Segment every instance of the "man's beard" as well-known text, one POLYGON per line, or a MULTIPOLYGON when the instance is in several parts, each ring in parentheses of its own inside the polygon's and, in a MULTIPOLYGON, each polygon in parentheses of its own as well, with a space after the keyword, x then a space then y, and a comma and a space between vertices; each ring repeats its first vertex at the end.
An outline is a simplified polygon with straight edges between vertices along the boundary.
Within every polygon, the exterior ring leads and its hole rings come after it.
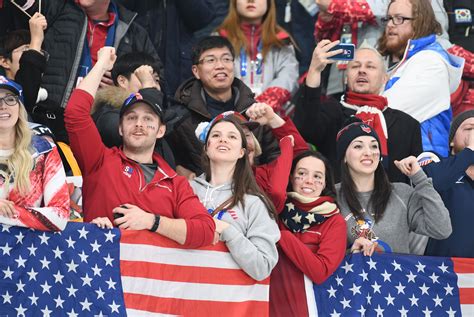
POLYGON ((400 59, 402 58, 406 48, 408 41, 413 36, 405 36, 401 38, 398 38, 396 42, 395 41, 391 41, 389 42, 387 38, 386 46, 387 50, 393 57, 397 57, 400 59))

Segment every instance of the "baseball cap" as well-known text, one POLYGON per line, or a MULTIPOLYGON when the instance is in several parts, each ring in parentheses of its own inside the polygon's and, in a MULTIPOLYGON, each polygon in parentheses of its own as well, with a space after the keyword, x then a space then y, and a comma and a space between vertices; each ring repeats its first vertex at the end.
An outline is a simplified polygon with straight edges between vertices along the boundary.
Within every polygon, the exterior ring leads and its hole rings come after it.
POLYGON ((8 90, 13 93, 19 97, 21 102, 24 103, 23 96, 23 91, 21 85, 15 82, 10 80, 4 76, 0 76, 0 88, 8 90))
POLYGON ((135 104, 139 102, 143 102, 150 106, 150 107, 160 118, 163 123, 164 117, 164 112, 161 106, 159 105, 163 103, 163 95, 160 91, 155 88, 145 88, 136 93, 132 93, 124 102, 120 110, 120 118, 135 104))

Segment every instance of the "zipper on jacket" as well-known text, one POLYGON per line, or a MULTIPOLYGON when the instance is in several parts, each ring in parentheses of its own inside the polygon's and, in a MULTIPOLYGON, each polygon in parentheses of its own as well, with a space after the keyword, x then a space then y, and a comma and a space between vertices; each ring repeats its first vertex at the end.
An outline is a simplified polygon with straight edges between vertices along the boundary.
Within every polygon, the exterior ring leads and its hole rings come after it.
POLYGON ((253 58, 254 52, 254 45, 253 47, 255 32, 255 25, 252 25, 251 30, 251 35, 250 39, 251 43, 250 48, 250 57, 249 55, 250 63, 250 68, 251 66, 250 75, 250 83, 251 87, 253 87, 254 81, 254 62, 253 58))

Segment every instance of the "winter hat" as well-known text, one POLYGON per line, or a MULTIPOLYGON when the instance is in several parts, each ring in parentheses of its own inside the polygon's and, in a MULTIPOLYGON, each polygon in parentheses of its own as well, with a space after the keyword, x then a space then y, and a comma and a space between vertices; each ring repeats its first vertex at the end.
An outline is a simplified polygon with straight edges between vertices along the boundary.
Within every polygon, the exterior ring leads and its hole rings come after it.
POLYGON ((351 142, 356 138, 360 136, 370 136, 374 137, 377 141, 379 147, 380 149, 380 141, 378 136, 374 129, 368 125, 362 122, 356 122, 358 121, 348 124, 338 132, 336 139, 337 161, 340 162, 344 157, 347 149, 351 142))
POLYGON ((474 117, 474 109, 472 110, 465 111, 457 115, 452 121, 449 133, 449 143, 450 145, 455 135, 457 130, 462 123, 466 120, 472 117, 474 117))

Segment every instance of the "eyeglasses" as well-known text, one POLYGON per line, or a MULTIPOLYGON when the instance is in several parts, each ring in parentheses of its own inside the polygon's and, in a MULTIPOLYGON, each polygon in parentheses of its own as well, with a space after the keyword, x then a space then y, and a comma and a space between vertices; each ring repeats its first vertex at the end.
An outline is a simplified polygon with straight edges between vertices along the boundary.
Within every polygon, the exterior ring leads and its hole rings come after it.
POLYGON ((19 100, 17 96, 12 95, 8 95, 0 99, 0 104, 2 104, 2 102, 9 106, 13 106, 17 105, 19 100))
POLYGON ((211 66, 215 66, 219 60, 223 64, 229 64, 233 63, 234 59, 232 56, 228 55, 224 55, 219 58, 218 58, 214 56, 207 56, 197 62, 200 64, 211 66))
POLYGON ((395 16, 386 16, 381 19, 383 25, 387 25, 390 20, 391 20, 394 25, 399 25, 403 24, 406 20, 413 20, 415 19, 411 17, 395 16))

